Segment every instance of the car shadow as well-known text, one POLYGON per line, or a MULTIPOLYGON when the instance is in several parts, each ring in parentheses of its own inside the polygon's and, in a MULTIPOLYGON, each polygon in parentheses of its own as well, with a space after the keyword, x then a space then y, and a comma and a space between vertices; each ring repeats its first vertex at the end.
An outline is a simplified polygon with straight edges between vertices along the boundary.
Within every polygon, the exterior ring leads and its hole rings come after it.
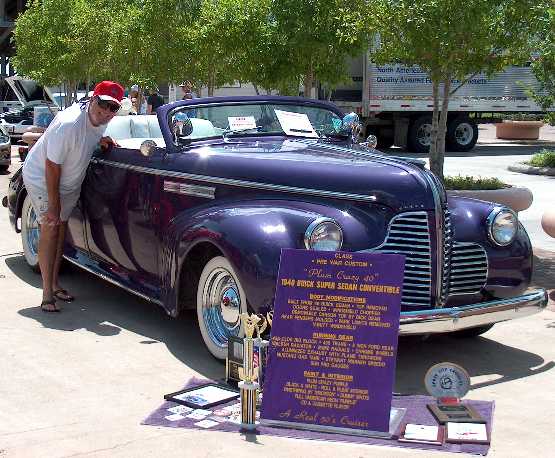
MULTIPOLYGON (((21 309, 18 313, 27 318, 34 319, 46 328, 69 332, 84 329, 101 337, 115 336, 124 329, 145 337, 139 344, 148 345, 163 343, 177 359, 207 378, 218 380, 222 378, 225 371, 224 364, 213 357, 205 347, 199 330, 195 311, 186 311, 176 319, 169 317, 163 309, 77 268, 64 269, 60 278, 61 284, 76 296, 76 301, 67 304, 58 300, 58 305, 63 309, 61 313, 44 313, 36 306, 21 309)), ((14 256, 5 259, 7 267, 24 282, 37 288, 41 287, 41 275, 32 272, 27 265, 23 256, 14 256)))
POLYGON ((536 288, 540 287, 546 289, 548 292, 549 302, 547 308, 551 310, 555 311, 555 253, 546 250, 538 249, 534 249, 533 263, 534 267, 531 285, 529 286, 536 288))
MULTIPOLYGON (((175 357, 192 369, 210 379, 222 379, 225 365, 212 357, 205 347, 198 328, 195 311, 186 311, 176 319, 167 316, 162 309, 147 302, 78 268, 72 268, 65 271, 61 277, 62 285, 78 296, 76 302, 69 304, 60 303, 64 310, 58 314, 48 314, 40 311, 39 307, 22 308, 19 312, 24 317, 36 320, 45 327, 62 331, 72 331, 83 329, 101 336, 114 336, 123 329, 146 337, 139 344, 164 344, 175 357)), ((395 391, 406 394, 426 394, 424 388, 424 376, 429 367, 439 362, 448 361, 456 363, 464 367, 472 377, 498 375, 494 380, 474 383, 472 389, 527 377, 552 369, 555 365, 552 361, 546 362, 539 355, 496 342, 485 337, 470 339, 459 339, 447 336, 436 336, 425 339, 418 337, 402 337, 399 343, 395 391)), ((23 281, 35 287, 41 287, 40 276, 30 271, 22 255, 5 258, 8 268, 23 281)))
POLYGON ((476 389, 520 379, 548 371, 555 367, 555 361, 546 361, 539 355, 523 350, 483 337, 465 339, 442 335, 424 339, 416 337, 402 337, 399 342, 395 391, 404 394, 427 394, 424 385, 424 378, 428 369, 435 364, 448 361, 459 365, 466 369, 471 377, 491 376, 497 375, 493 380, 472 382, 471 389, 476 389))

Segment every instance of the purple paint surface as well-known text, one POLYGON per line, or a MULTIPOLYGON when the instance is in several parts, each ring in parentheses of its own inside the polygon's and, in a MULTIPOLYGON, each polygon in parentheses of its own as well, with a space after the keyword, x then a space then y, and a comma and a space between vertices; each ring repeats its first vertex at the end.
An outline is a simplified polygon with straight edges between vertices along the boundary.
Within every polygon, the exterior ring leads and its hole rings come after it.
POLYGON ((404 256, 364 253, 328 252, 284 249, 282 253, 278 277, 268 365, 260 418, 326 427, 388 432, 395 370, 404 264, 404 256))

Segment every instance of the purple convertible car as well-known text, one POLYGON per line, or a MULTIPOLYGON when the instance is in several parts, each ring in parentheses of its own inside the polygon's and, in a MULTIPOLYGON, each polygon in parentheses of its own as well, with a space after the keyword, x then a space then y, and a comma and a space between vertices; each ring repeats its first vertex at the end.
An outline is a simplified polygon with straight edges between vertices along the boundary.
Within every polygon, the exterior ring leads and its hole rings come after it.
MULTIPOLYGON (((448 197, 440 181, 419 160, 383 155, 366 142, 358 143, 359 125, 355 114, 344 115, 336 106, 325 102, 295 98, 263 96, 255 97, 195 99, 162 106, 156 116, 118 116, 109 123, 107 134, 118 140, 120 147, 94 156, 88 170, 79 204, 69 219, 65 259, 163 308, 173 317, 186 308, 196 308, 203 340, 214 357, 225 358, 229 336, 239 334, 239 313, 246 311, 265 311, 272 308, 281 248, 397 253, 406 255, 400 334, 456 333, 473 337, 490 329, 495 323, 539 312, 548 303, 545 290, 528 290, 532 272, 532 251, 529 238, 512 210, 496 204, 459 197, 448 197)), ((37 268, 38 225, 18 171, 11 180, 6 204, 16 231, 21 232, 25 258, 31 267, 37 268)))

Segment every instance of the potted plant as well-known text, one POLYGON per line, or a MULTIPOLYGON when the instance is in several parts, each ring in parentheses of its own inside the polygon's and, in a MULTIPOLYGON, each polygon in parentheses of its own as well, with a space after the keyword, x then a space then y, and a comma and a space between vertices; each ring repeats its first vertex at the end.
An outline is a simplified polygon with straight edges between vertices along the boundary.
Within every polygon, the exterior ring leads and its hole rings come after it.
POLYGON ((517 212, 525 210, 530 207, 534 197, 528 188, 508 185, 495 178, 485 178, 484 177, 460 176, 446 176, 444 180, 447 191, 449 195, 454 195, 499 203, 507 206, 517 212))
POLYGON ((537 140, 539 137, 539 130, 544 125, 541 115, 526 113, 516 113, 512 115, 507 115, 501 123, 496 123, 496 138, 501 139, 528 140, 537 140))

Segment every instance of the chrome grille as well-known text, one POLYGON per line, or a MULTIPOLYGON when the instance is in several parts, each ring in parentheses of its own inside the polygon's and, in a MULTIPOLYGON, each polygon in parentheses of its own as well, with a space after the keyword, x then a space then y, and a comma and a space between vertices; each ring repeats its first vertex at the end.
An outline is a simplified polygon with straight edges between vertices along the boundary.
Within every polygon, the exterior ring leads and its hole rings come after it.
POLYGON ((431 290, 432 280, 430 234, 427 212, 407 212, 396 216, 391 220, 387 236, 383 244, 371 252, 392 253, 405 255, 405 272, 401 305, 408 308, 429 307, 431 302, 431 290))
POLYGON ((443 307, 446 301, 449 290, 449 280, 451 268, 451 260, 453 244, 453 234, 450 211, 448 209, 444 209, 443 235, 442 239, 443 249, 443 262, 442 281, 438 306, 443 307))
POLYGON ((454 242, 451 255, 451 262, 449 284, 449 293, 450 295, 479 293, 481 289, 486 283, 488 271, 488 264, 486 251, 482 246, 476 243, 460 242, 454 242))

